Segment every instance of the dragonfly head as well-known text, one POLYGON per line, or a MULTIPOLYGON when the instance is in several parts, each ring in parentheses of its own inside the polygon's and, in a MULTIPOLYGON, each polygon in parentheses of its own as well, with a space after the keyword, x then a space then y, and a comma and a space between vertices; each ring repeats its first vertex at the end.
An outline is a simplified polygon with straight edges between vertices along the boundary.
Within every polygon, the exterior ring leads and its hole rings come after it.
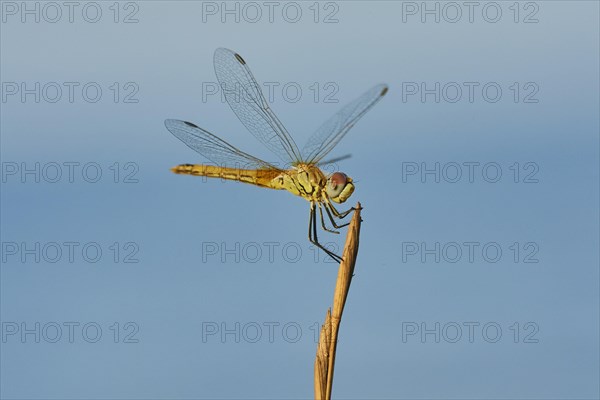
POLYGON ((327 180, 326 193, 331 200, 337 203, 343 203, 350 197, 354 190, 353 180, 345 174, 341 172, 334 172, 327 180))

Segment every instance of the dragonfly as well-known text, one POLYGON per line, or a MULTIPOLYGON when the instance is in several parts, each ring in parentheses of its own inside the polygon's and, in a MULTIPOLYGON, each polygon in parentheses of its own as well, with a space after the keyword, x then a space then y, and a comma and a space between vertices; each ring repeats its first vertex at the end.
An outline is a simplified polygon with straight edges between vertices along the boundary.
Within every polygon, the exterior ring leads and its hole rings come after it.
POLYGON ((215 73, 226 101, 247 130, 283 162, 283 167, 262 160, 242 151, 215 135, 191 122, 174 119, 166 119, 165 126, 172 134, 213 164, 180 164, 171 169, 173 173, 238 181, 266 188, 288 191, 307 200, 310 204, 308 240, 339 263, 343 258, 321 245, 317 235, 317 208, 320 214, 321 228, 328 232, 339 233, 338 229, 348 225, 342 220, 355 209, 338 211, 333 203, 343 204, 355 190, 353 179, 341 171, 326 174, 321 168, 350 156, 345 156, 323 161, 333 149, 363 115, 379 101, 388 91, 388 86, 384 84, 374 86, 355 100, 345 106, 319 127, 310 137, 304 147, 300 151, 292 137, 270 107, 260 87, 245 60, 236 52, 223 48, 217 48, 213 58, 215 73), (333 228, 326 227, 323 211, 324 209, 333 228))

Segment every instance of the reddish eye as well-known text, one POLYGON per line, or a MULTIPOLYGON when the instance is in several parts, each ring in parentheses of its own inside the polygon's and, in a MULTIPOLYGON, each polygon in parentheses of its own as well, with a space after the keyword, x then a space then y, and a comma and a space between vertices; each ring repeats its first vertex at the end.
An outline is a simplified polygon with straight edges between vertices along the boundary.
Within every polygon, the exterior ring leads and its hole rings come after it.
POLYGON ((331 175, 330 180, 333 184, 335 186, 340 186, 338 185, 344 186, 347 182, 347 176, 343 173, 339 172, 335 172, 335 173, 331 175))
POLYGON ((332 198, 339 196, 343 190, 347 183, 347 177, 344 173, 336 172, 330 176, 328 180, 327 191, 328 196, 332 198))

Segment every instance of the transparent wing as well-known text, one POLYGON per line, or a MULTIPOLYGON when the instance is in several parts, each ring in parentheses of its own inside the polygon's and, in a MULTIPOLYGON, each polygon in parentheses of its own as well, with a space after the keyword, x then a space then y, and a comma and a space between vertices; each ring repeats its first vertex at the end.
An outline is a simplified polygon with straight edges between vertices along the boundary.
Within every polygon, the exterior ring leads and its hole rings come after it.
POLYGON ((345 106, 328 120, 311 136, 301 152, 303 161, 309 163, 317 163, 327 154, 331 151, 359 119, 387 93, 388 87, 383 83, 372 88, 366 92, 357 99, 345 106))
POLYGON ((260 87, 242 57, 230 50, 223 48, 218 48, 214 54, 214 65, 216 75, 229 105, 240 120, 252 134, 268 148, 286 163, 300 161, 300 153, 294 141, 285 128, 269 107, 260 87))
POLYGON ((322 166, 330 164, 332 164, 351 158, 351 154, 347 154, 342 156, 320 161, 317 164, 317 166, 322 166))
POLYGON ((165 124, 166 128, 176 137, 188 146, 218 166, 225 167, 245 169, 279 169, 274 166, 239 150, 228 143, 207 131, 189 122, 172 119, 166 119, 165 124))

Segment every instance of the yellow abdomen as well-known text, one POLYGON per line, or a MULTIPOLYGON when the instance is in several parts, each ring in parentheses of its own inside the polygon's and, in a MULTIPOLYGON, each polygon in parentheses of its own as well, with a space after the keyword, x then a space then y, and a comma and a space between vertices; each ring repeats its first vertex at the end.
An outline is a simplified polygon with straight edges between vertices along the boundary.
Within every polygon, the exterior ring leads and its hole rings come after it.
POLYGON ((249 170, 233 168, 220 167, 208 165, 196 164, 183 164, 172 168, 171 171, 177 174, 184 174, 198 176, 204 176, 212 178, 219 178, 229 180, 233 180, 251 184, 263 187, 267 187, 275 189, 286 189, 275 183, 273 180, 280 175, 281 171, 265 169, 249 170))

